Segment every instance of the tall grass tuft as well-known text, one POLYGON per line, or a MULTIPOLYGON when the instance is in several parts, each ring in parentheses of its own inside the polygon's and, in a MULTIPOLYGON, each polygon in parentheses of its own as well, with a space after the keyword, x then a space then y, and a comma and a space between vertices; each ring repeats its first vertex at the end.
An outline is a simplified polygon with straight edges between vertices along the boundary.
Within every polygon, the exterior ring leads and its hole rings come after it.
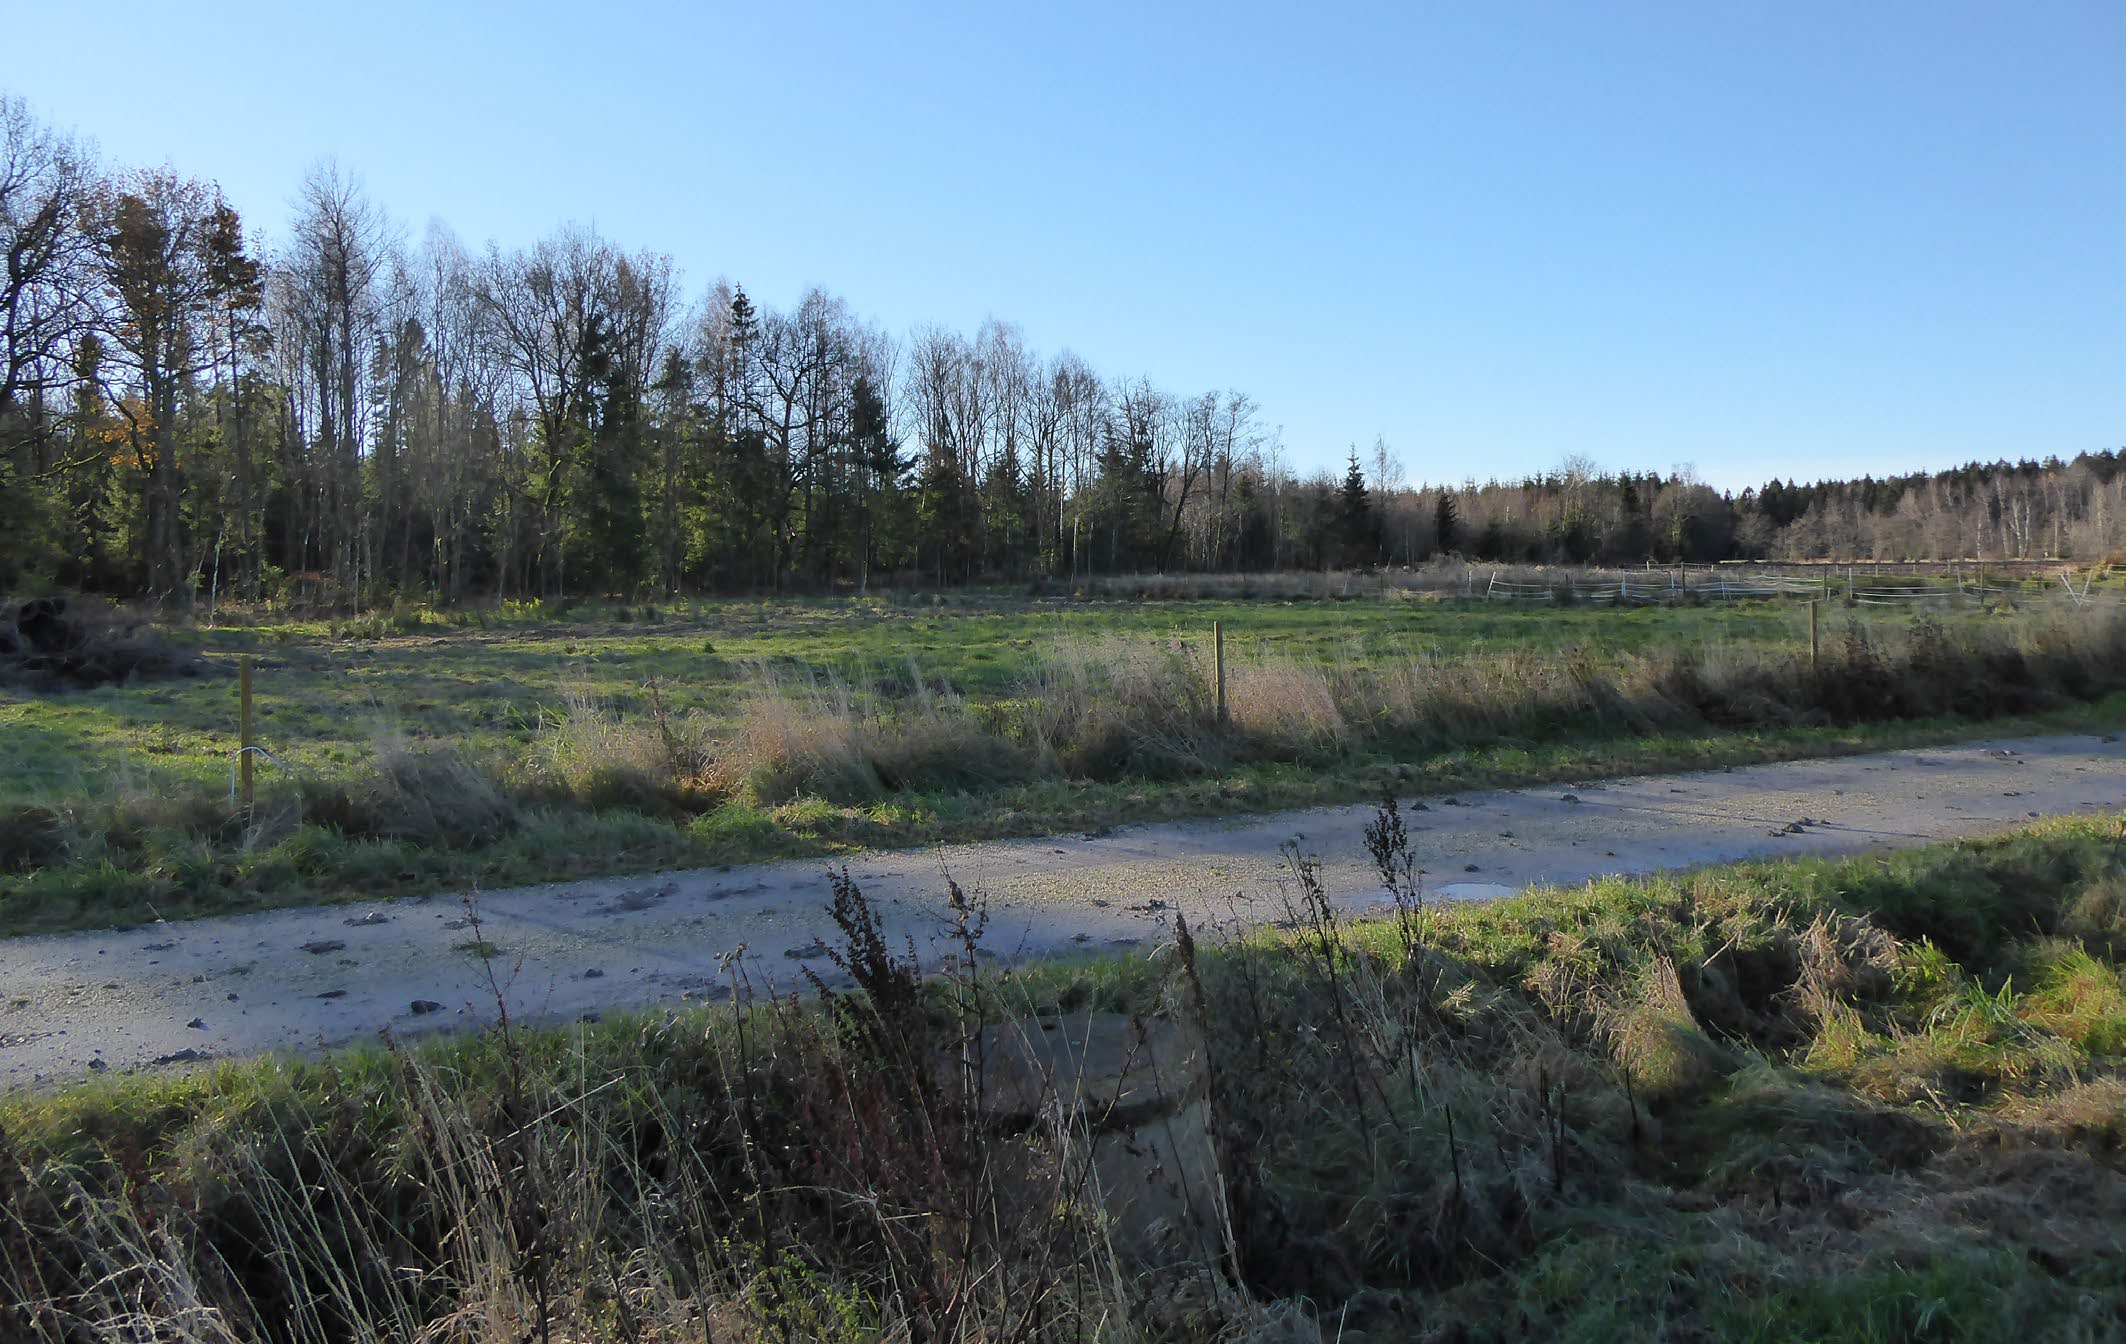
POLYGON ((1234 662, 1229 678, 1228 709, 1232 726, 1253 751, 1298 760, 1333 759, 1346 751, 1359 736, 1347 718, 1329 669, 1318 662, 1258 655, 1234 662))
POLYGON ((866 802, 891 792, 915 788, 981 788, 1027 778, 1033 763, 984 725, 958 695, 911 672, 911 688, 898 697, 873 689, 858 692, 836 677, 790 678, 764 671, 756 690, 741 703, 737 731, 721 745, 712 774, 721 787, 772 804, 807 794, 840 803, 866 802))
POLYGON ((654 699, 651 715, 626 717, 615 707, 573 695, 558 714, 542 724, 527 765, 531 784, 590 809, 629 808, 655 813, 684 809, 708 773, 711 747, 706 729, 697 716, 674 720, 664 712, 660 695, 654 699))
POLYGON ((1133 776, 1162 779, 1206 772, 1230 760, 1228 745, 1215 719, 1215 697, 1202 651, 1180 640, 1056 639, 1026 674, 1015 741, 1046 768, 1076 778, 1113 779, 1133 776))
POLYGON ((368 770, 331 780, 300 781, 301 820, 335 828, 349 837, 405 841, 435 848, 464 849, 501 839, 521 821, 520 803, 502 785, 498 768, 448 744, 411 742, 397 733, 382 731, 372 743, 368 770))

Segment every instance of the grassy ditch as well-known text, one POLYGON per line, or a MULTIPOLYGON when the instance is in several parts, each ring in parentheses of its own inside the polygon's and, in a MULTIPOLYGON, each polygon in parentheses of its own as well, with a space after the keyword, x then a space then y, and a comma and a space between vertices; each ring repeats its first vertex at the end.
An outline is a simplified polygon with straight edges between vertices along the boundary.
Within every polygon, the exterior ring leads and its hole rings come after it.
MULTIPOLYGON (((703 638, 536 626, 314 647, 287 627, 232 633, 231 653, 286 639, 289 663, 262 673, 260 803, 248 817, 233 804, 227 683, 128 688, 0 704, 0 932, 77 927, 355 897, 1076 829, 1127 821, 1357 801, 1387 781, 1450 788, 1717 765, 1916 744, 1986 729, 2116 726, 2126 685, 2126 616, 1952 613, 1947 620, 1839 617, 1812 667, 1792 608, 1529 613, 1354 602, 1232 611, 1226 719, 1219 719, 1207 642, 1175 634, 1182 613, 975 611, 944 617, 888 609, 714 611, 738 632, 703 638)), ((1225 608, 1187 608, 1190 629, 1225 608)))
POLYGON ((1178 934, 1156 957, 996 972, 981 953, 981 901, 958 896, 960 937, 942 972, 925 977, 883 942, 860 890, 836 884, 842 983, 822 997, 763 999, 736 972, 723 1006, 548 1031, 500 1021, 483 1035, 307 1062, 235 1063, 185 1077, 138 1077, 0 1106, 0 1333, 9 1338, 153 1337, 168 1340, 1295 1340, 2098 1340, 2126 1333, 2126 834, 2118 818, 2046 823, 2009 837, 1860 860, 1736 866, 1673 879, 1606 882, 1475 907, 1431 907, 1412 883, 1396 817, 1384 813, 1369 839, 1397 915, 1361 924, 1339 920, 1295 853, 1281 929, 1220 943, 1178 934), (1094 1119, 1062 1109, 1007 1127, 978 1105, 993 1022, 1070 1022, 1100 1011, 1195 1032, 1211 1236, 1122 1239, 1101 1194, 1094 1119))

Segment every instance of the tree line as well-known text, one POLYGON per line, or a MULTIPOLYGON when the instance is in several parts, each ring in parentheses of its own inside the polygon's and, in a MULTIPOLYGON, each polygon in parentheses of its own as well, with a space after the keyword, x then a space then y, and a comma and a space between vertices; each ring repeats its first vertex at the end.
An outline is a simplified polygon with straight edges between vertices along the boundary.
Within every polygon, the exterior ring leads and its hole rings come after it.
POLYGON ((1344 473, 1296 474, 1256 402, 1234 390, 1177 396, 1145 379, 1105 376, 1071 353, 1038 354, 1009 323, 888 334, 819 288, 778 312, 721 279, 689 299, 669 257, 567 226, 529 247, 470 249, 441 224, 407 239, 346 174, 326 165, 299 184, 287 236, 264 248, 215 186, 170 171, 113 169, 9 99, 0 105, 0 590, 44 583, 173 603, 303 597, 352 606, 388 600, 856 588, 884 580, 948 583, 1159 570, 1235 570, 1415 563, 1442 552, 1498 560, 1639 562, 1764 557, 2093 553, 2118 547, 2126 517, 2112 454, 1896 479, 1716 492, 1688 474, 1606 475, 1578 458, 1536 479, 1445 487, 1408 485, 1387 444, 1349 453, 1344 473))
POLYGON ((1519 481, 1390 492, 1381 498, 1384 557, 1411 563, 1445 551, 1485 560, 1565 564, 1712 563, 1731 560, 1818 561, 1925 561, 2064 558, 2084 563, 2126 557, 2126 450, 2097 450, 2062 458, 1974 463, 1932 473, 1801 484, 1778 479, 1737 493, 1715 491, 1686 468, 1670 474, 1605 473, 1583 458, 1570 457, 1556 470, 1519 481))

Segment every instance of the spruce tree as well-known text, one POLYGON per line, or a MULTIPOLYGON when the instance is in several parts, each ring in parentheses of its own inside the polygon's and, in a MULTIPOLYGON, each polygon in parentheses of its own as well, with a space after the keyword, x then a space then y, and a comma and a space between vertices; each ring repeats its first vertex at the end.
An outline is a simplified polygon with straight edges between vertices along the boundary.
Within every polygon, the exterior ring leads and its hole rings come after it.
POLYGON ((1339 512, 1345 563, 1352 566, 1366 563, 1373 557, 1373 512, 1358 456, 1354 446, 1350 452, 1346 474, 1341 487, 1339 512))

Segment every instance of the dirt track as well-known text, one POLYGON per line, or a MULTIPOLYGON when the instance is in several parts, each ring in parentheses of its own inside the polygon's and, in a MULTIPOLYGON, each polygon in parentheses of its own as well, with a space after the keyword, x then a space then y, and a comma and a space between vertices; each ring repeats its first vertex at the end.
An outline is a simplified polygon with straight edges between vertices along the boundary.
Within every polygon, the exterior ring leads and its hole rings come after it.
MULTIPOLYGON (((492 1020, 496 1007, 459 892, 368 907, 338 906, 0 942, 0 1088, 60 1084, 94 1074, 276 1050, 312 1050, 369 1038, 385 1027, 402 1037, 492 1020)), ((1976 743, 1910 752, 1434 798, 1409 821, 1430 894, 1480 899, 1523 887, 1777 855, 1849 854, 2005 829, 2033 817, 2126 808, 2126 742, 2077 736, 1976 743)), ((940 928, 945 874, 989 896, 989 947, 1002 958, 1139 947, 1162 938, 1176 909, 1203 925, 1277 918, 1285 840, 1321 856, 1327 888, 1354 912, 1382 897, 1360 839, 1373 808, 1348 807, 1221 821, 1164 824, 1075 836, 851 856, 849 870, 885 912, 890 933, 926 944, 940 928)), ((807 965, 826 973, 828 862, 814 860, 480 893, 476 910, 513 1013, 550 1019, 727 994, 726 955, 741 947, 752 980, 790 985, 807 965)))

